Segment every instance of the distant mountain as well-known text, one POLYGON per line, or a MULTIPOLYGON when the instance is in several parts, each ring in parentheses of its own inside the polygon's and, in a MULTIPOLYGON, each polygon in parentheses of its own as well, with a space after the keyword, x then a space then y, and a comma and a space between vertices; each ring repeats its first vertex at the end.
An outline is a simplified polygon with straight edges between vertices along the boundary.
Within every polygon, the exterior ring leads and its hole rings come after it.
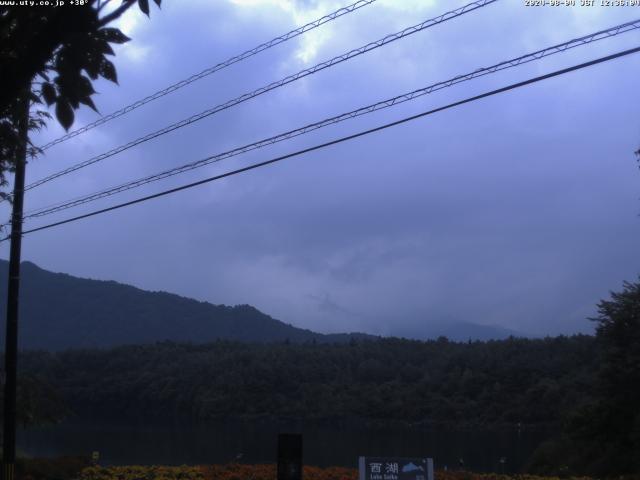
MULTIPOLYGON (((282 341, 301 342, 348 342, 352 338, 360 339, 376 337, 358 333, 326 335, 295 327, 275 319, 248 305, 231 306, 215 305, 164 292, 151 292, 115 282, 77 278, 66 274, 49 272, 30 262, 23 262, 20 296, 20 317, 19 330, 20 348, 54 350, 73 348, 109 347, 127 344, 143 344, 166 340, 200 343, 223 339, 250 342, 278 342, 282 341)), ((6 298, 8 262, 0 260, 0 311, 3 317, 6 310, 6 298)), ((3 346, 5 333, 3 320, 0 335, 3 346)))
MULTIPOLYGON (((249 305, 228 306, 199 301, 164 292, 150 292, 113 281, 103 281, 79 278, 66 274, 47 271, 30 262, 23 262, 22 269, 19 334, 20 348, 31 349, 58 350, 69 348, 104 348, 122 345, 153 343, 166 340, 199 343, 210 342, 219 339, 247 342, 295 342, 342 343, 357 339, 375 339, 379 337, 361 333, 322 334, 293 326, 273 318, 249 305)), ((467 322, 426 323, 418 329, 392 331, 394 336, 425 340, 444 336, 454 341, 501 339, 522 335, 502 327, 480 325, 467 322)), ((5 316, 8 262, 0 260, 0 316, 5 316)), ((0 328, 0 345, 4 345, 4 320, 0 328)))
POLYGON ((398 332, 396 334, 403 337, 423 340, 434 339, 441 337, 446 337, 450 340, 460 342, 465 342, 469 340, 479 340, 483 341, 492 340, 500 340, 512 337, 525 337, 529 336, 520 332, 496 325, 484 325, 468 322, 462 322, 454 320, 448 321, 430 322, 422 327, 398 332))

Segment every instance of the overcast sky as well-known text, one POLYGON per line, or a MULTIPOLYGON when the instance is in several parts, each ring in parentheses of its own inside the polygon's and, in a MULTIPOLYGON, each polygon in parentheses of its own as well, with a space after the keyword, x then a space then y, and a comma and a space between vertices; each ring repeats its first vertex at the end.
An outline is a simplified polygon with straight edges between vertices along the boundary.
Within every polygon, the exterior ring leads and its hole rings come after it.
MULTIPOLYGON (((344 144, 122 210, 25 236, 22 257, 47 269, 90 278, 115 280, 151 290, 163 290, 218 304, 250 304, 285 322, 322 332, 361 331, 379 334, 420 331, 428 322, 461 321, 500 325, 534 335, 589 331, 596 302, 640 274, 637 246, 640 235, 640 173, 633 153, 640 145, 639 54, 453 109, 344 144)), ((629 20, 640 17, 640 7, 526 7, 522 0, 502 0, 267 94, 27 193, 26 210, 74 197, 206 156, 629 20)), ((120 85, 98 82, 96 104, 104 114, 342 6, 349 1, 227 0, 164 0, 162 10, 153 7, 150 20, 132 9, 119 24, 133 40, 116 51, 120 85)), ((460 1, 380 0, 371 5, 223 71, 54 148, 28 165, 27 183, 314 64, 464 4, 460 1)), ((425 96, 420 99, 114 197, 27 224, 32 227, 212 175, 332 139, 550 71, 638 45, 640 33, 632 32, 425 96)), ((86 108, 79 111, 74 128, 95 120, 99 115, 86 108)), ((35 140, 41 144, 65 132, 53 124, 35 140)), ((7 259, 9 245, 2 243, 0 254, 7 259)))

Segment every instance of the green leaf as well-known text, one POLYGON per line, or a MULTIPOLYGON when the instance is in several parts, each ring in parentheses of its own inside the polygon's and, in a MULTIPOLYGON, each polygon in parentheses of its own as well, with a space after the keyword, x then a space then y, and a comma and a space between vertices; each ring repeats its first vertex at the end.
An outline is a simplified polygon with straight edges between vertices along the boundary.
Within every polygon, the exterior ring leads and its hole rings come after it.
POLYGON ((88 78, 84 76, 79 76, 77 83, 77 87, 78 95, 82 97, 91 95, 95 93, 95 91, 91 82, 88 78))
POLYGON ((81 103, 88 106, 96 112, 98 112, 98 110, 90 96, 85 96, 87 97, 83 97, 79 98, 80 103, 81 103))
POLYGON ((117 84, 118 83, 117 79, 117 75, 115 67, 112 62, 103 58, 100 65, 100 75, 106 79, 111 81, 117 84))
POLYGON ((120 44, 128 42, 130 39, 118 29, 108 27, 110 28, 104 28, 99 31, 100 37, 108 42, 113 43, 120 44))
POLYGON ((58 98, 56 103, 56 107, 55 111, 56 117, 62 126, 68 131, 72 125, 74 120, 74 113, 72 108, 70 104, 66 99, 62 98, 58 98))
POLYGON ((148 16, 149 16, 149 5, 148 0, 138 0, 138 3, 140 10, 148 16))
POLYGON ((47 119, 51 119, 52 117, 49 112, 45 111, 41 111, 39 110, 35 112, 37 116, 42 117, 47 119))
POLYGON ((96 80, 100 73, 100 66, 103 56, 99 54, 92 54, 88 56, 84 65, 84 69, 92 80, 96 80))
POLYGON ((94 51, 97 53, 107 55, 115 55, 115 53, 113 49, 109 43, 105 40, 95 39, 94 42, 94 51))
POLYGON ((57 95, 54 86, 50 83, 47 82, 43 84, 41 89, 42 95, 47 105, 50 106, 55 103, 57 95))

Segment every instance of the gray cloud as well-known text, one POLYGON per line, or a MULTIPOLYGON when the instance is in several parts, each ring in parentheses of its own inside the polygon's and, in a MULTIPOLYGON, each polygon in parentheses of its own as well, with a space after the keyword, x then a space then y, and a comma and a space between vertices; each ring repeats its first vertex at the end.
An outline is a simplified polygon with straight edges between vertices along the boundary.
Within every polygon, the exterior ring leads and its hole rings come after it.
MULTIPOLYGON (((448 318, 503 326, 537 334, 586 331, 596 302, 640 271, 635 253, 639 234, 638 173, 632 151, 640 144, 636 56, 475 103, 381 133, 166 198, 25 237, 24 257, 52 270, 131 283, 144 288, 166 290, 218 303, 249 303, 284 321, 321 331, 361 330, 376 333, 416 330, 426 321, 448 318)), ((500 3, 419 34, 266 95, 29 193, 27 209, 72 197, 220 151, 630 19, 634 9, 528 9, 513 1, 500 3)), ((310 65, 441 12, 444 5, 386 1, 322 27, 313 37, 275 48, 52 150, 28 166, 30 181, 310 65)), ((101 83, 98 105, 104 113, 294 27, 293 14, 270 3, 264 7, 195 1, 169 3, 149 21, 141 17, 130 35, 135 39, 117 55, 121 87, 101 83)), ((131 198, 308 146, 532 76, 634 45, 636 32, 449 89, 407 104, 171 179, 122 196, 131 198)), ((301 15, 323 2, 304 2, 296 7, 301 15)), ((60 136, 60 127, 50 127, 42 140, 60 136)), ((79 122, 90 122, 96 115, 84 110, 79 122)), ((90 206, 110 205, 113 199, 90 206)))

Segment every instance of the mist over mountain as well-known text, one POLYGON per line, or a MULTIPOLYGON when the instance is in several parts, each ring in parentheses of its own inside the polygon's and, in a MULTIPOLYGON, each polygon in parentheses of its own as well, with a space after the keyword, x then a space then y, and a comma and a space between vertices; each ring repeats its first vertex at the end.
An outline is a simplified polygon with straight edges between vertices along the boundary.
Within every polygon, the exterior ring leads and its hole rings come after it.
POLYGON ((510 329, 497 325, 484 325, 452 319, 444 320, 428 320, 424 322, 419 329, 415 328, 399 329, 394 332, 394 336, 423 340, 435 339, 439 337, 446 337, 450 340, 455 341, 462 342, 470 340, 478 340, 482 341, 493 340, 500 340, 512 337, 527 337, 531 336, 518 331, 510 329))
MULTIPOLYGON (((164 292, 151 292, 117 282, 85 279, 45 270, 30 262, 23 262, 20 297, 20 319, 19 330, 20 348, 31 349, 59 350, 69 348, 106 348, 120 345, 153 343, 166 340, 181 342, 205 343, 219 339, 247 342, 347 342, 353 339, 375 339, 373 335, 354 333, 323 334, 296 327, 273 318, 249 305, 216 305, 164 292)), ((470 323, 443 323, 433 325, 425 324, 425 330, 418 332, 392 332, 393 335, 422 339, 446 336, 452 340, 465 341, 472 339, 496 339, 508 337, 512 332, 496 327, 487 327, 470 323)), ((4 313, 6 309, 6 297, 8 262, 0 260, 0 309, 4 313)), ((3 328, 0 337, 5 338, 3 328)))

